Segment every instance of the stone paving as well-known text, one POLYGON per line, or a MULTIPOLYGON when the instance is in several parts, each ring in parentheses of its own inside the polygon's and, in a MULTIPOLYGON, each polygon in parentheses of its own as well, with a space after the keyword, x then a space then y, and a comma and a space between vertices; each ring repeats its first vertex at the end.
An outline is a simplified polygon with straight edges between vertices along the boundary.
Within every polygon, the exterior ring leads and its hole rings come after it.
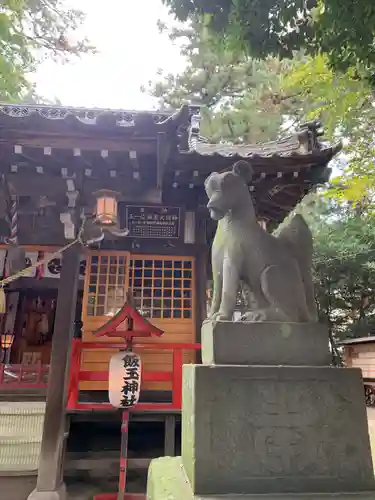
MULTIPOLYGON (((69 500, 92 500, 95 495, 99 493, 117 492, 117 478, 108 478, 110 479, 87 477, 82 476, 80 479, 66 479, 69 496, 69 500)), ((26 500, 29 494, 35 488, 36 477, 25 476, 23 477, 0 477, 0 500, 26 500)), ((146 470, 140 478, 139 471, 136 476, 130 470, 128 485, 128 491, 135 493, 145 491, 146 470)))
MULTIPOLYGON (((29 494, 35 487, 36 477, 12 477, 8 478, 0 477, 0 500, 26 500, 29 494)), ((100 487, 88 483, 82 482, 81 483, 77 482, 76 484, 70 484, 68 488, 69 494, 69 500, 92 500, 94 495, 103 491, 100 487)), ((109 491, 114 491, 113 488, 109 491)), ((106 488, 105 492, 109 492, 108 491, 106 488)))
POLYGON ((370 408, 372 409, 368 409, 368 418, 369 428, 370 440, 372 449, 372 453, 374 465, 375 468, 375 408, 370 408))

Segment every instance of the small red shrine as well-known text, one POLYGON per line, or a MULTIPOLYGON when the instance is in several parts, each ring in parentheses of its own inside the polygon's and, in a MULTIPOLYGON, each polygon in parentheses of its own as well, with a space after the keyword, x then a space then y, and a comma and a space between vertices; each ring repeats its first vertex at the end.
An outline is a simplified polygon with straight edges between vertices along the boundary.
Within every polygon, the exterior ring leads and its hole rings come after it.
POLYGON ((133 307, 129 301, 126 301, 119 311, 105 323, 97 329, 92 332, 95 335, 99 337, 107 336, 116 338, 121 337, 126 341, 130 341, 135 337, 148 337, 155 336, 160 337, 164 332, 152 324, 133 307), (120 326, 125 323, 126 325, 126 329, 120 329, 120 326))

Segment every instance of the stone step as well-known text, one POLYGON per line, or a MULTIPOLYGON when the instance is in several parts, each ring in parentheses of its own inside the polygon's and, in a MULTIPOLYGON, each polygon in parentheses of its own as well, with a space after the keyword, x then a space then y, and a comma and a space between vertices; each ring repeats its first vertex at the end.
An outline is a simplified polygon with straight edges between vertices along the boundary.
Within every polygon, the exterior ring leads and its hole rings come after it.
POLYGON ((40 401, 30 402, 11 402, 0 402, 0 473, 4 474, 7 473, 31 473, 37 470, 38 466, 42 436, 45 408, 45 403, 40 401))
POLYGON ((46 390, 42 389, 40 390, 36 390, 12 389, 12 391, 6 390, 8 391, 0 391, 0 402, 30 402, 28 401, 35 402, 40 402, 45 401, 46 397, 46 390))

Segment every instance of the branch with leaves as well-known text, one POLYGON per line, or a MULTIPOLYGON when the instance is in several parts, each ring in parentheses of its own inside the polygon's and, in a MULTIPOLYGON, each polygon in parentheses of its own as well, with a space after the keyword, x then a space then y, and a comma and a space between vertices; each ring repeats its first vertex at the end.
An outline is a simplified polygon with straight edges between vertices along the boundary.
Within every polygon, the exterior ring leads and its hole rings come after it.
POLYGON ((31 90, 26 74, 34 70, 37 63, 45 57, 61 58, 65 60, 81 54, 95 51, 86 38, 79 39, 73 43, 73 37, 84 20, 84 14, 79 10, 66 8, 62 0, 40 0, 24 1, 4 0, 0 6, 0 100, 20 99, 24 92, 31 90))
MULTIPOLYGON (((152 82, 143 90, 158 98, 161 108, 166 107, 178 108, 184 102, 202 105, 202 134, 214 143, 223 140, 235 143, 249 142, 253 143, 275 139, 283 133, 282 126, 287 119, 294 119, 301 111, 294 105, 292 95, 284 96, 281 86, 284 77, 293 67, 293 62, 270 57, 263 61, 251 58, 220 47, 205 29, 201 25, 192 23, 180 29, 174 28, 168 32, 174 41, 180 41, 182 53, 187 59, 187 67, 181 74, 175 75, 160 73, 158 81, 152 82)), ((160 29, 167 30, 164 24, 160 29)))
POLYGON ((304 120, 318 119, 323 122, 325 130, 325 137, 329 140, 334 141, 341 137, 345 143, 345 158, 346 166, 342 170, 342 175, 335 178, 331 181, 332 188, 329 194, 337 198, 344 199, 357 205, 367 199, 367 206, 370 193, 374 193, 375 185, 375 171, 374 167, 375 149, 375 141, 373 127, 375 120, 374 94, 372 86, 363 78, 358 78, 358 69, 339 73, 333 71, 329 66, 327 56, 321 55, 315 57, 303 57, 295 63, 293 70, 284 77, 282 84, 282 93, 286 96, 293 95, 293 105, 298 106, 299 101, 304 120))
POLYGON ((309 225, 313 234, 314 244, 313 266, 316 297, 320 320, 328 325, 331 331, 333 341, 347 337, 368 335, 375 331, 375 218, 370 206, 359 214, 351 204, 325 197, 324 193, 308 195, 295 211, 301 213, 309 225))
POLYGON ((330 67, 340 71, 345 71, 349 68, 355 68, 359 65, 366 69, 366 78, 370 78, 375 67, 375 4, 368 0, 340 0, 306 0, 302 1, 276 0, 261 1, 257 0, 202 0, 198 1, 182 0, 162 0, 180 21, 192 20, 201 22, 215 37, 218 43, 238 52, 245 52, 257 58, 264 58, 270 55, 285 58, 292 58, 295 52, 301 49, 313 56, 323 53, 327 54, 330 67))

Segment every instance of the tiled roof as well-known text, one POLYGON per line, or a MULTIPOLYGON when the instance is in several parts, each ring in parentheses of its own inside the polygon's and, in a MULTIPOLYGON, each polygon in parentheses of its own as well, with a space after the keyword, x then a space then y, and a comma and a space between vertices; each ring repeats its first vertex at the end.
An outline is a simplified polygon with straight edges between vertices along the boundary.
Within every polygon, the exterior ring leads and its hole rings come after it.
POLYGON ((320 163, 324 162, 328 163, 341 148, 341 143, 331 146, 327 146, 318 141, 320 122, 312 122, 307 124, 298 132, 284 139, 260 144, 240 144, 234 145, 222 143, 210 144, 199 136, 200 128, 199 106, 187 105, 182 106, 179 111, 144 111, 56 106, 0 103, 0 126, 6 127, 16 119, 21 119, 21 128, 34 129, 40 124, 45 128, 46 120, 54 122, 53 128, 56 132, 69 133, 75 130, 74 123, 79 129, 103 131, 103 133, 113 131, 147 137, 156 137, 158 132, 175 133, 179 150, 181 154, 205 157, 218 157, 231 160, 242 159, 257 160, 279 158, 300 161, 304 164, 314 162, 320 163))
POLYGON ((46 119, 55 120, 64 120, 69 117, 74 118, 83 123, 89 125, 96 125, 99 117, 110 116, 115 119, 116 125, 126 127, 134 125, 134 121, 138 116, 147 115, 151 116, 153 121, 156 123, 162 122, 171 116, 172 112, 122 110, 95 108, 68 107, 62 106, 10 104, 0 104, 0 113, 13 118, 26 118, 38 116, 46 119))
POLYGON ((328 161, 341 150, 343 144, 339 143, 332 146, 326 146, 321 143, 319 148, 311 149, 305 147, 299 142, 297 134, 282 140, 256 145, 245 145, 209 144, 198 140, 192 143, 190 152, 198 154, 202 156, 216 156, 230 158, 234 160, 239 159, 252 159, 267 158, 272 159, 273 157, 294 159, 293 157, 300 160, 304 155, 310 159, 314 157, 319 158, 326 157, 328 161))
POLYGON ((337 343, 340 345, 351 345, 367 343, 374 343, 375 341, 375 335, 373 335, 369 336, 356 338, 352 338, 344 340, 340 342, 337 343))

